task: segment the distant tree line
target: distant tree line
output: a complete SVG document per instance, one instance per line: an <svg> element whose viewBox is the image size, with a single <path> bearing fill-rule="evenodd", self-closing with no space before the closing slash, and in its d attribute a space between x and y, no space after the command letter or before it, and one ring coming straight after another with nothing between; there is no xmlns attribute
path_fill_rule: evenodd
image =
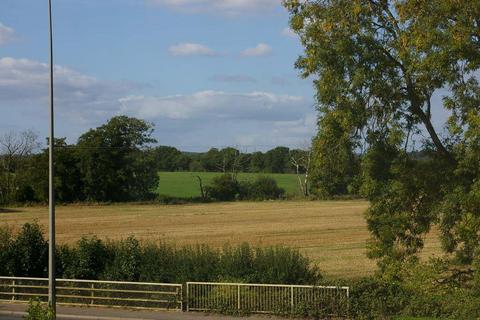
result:
<svg viewBox="0 0 480 320"><path fill-rule="evenodd" d="M239 172L291 173L296 172L301 176L307 172L306 166L302 164L309 154L307 151L278 147L266 152L242 153L236 148L212 149L204 153L188 153L169 146L153 146L157 142L153 137L153 124L139 119L122 116L112 117L107 123L80 135L76 144L68 144L65 138L55 139L55 180L56 200L67 203L84 201L107 202L142 201L155 199L159 180L158 171L200 171L221 172L226 177L215 180L213 186L202 186L202 199L220 200L233 199L276 199L282 196L284 192L278 188L274 180L264 178L251 183L239 183L236 178ZM10 133L0 137L0 204L35 202L46 202L48 198L48 148L38 152L39 146L38 137L30 131L20 133ZM224 188L226 179L232 180L229 186L231 193L227 197ZM264 189L257 193L259 184Z"/></svg>
<svg viewBox="0 0 480 320"><path fill-rule="evenodd" d="M152 150L160 170L165 171L219 172L226 173L244 172L263 173L295 173L296 169L292 161L292 156L297 153L306 152L299 149L291 149L281 146L274 148L266 152L259 151L251 153L246 153L242 152L236 148L228 147L220 149L216 148L212 148L206 152L183 152L171 146L158 146Z"/></svg>

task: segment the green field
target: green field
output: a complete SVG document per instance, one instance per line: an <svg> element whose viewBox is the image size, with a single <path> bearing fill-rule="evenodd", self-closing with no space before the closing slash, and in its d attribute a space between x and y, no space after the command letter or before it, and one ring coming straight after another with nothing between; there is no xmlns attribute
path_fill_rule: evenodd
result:
<svg viewBox="0 0 480 320"><path fill-rule="evenodd" d="M201 177L204 185L208 185L215 176L221 175L221 173L215 172L160 172L159 174L160 180L157 194L175 197L196 197L200 196L200 191L198 181L194 176L198 175ZM299 191L298 180L296 174L263 174L272 177L276 180L279 186L285 190L287 195L299 195ZM238 177L240 181L252 181L260 174L256 173L239 173Z"/></svg>

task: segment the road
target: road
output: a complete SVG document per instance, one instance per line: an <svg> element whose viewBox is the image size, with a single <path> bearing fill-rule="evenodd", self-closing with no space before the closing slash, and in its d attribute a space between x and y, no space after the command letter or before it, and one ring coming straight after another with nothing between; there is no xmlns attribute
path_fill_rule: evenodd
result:
<svg viewBox="0 0 480 320"><path fill-rule="evenodd" d="M115 308L81 307L60 306L57 309L57 319L64 319L93 320L112 320L117 319L140 320L220 320L237 319L239 317L210 314L174 311L140 311ZM0 320L14 320L23 319L26 313L27 305L18 303L0 303ZM256 316L245 317L241 319L256 320L278 320L281 318L268 316Z"/></svg>

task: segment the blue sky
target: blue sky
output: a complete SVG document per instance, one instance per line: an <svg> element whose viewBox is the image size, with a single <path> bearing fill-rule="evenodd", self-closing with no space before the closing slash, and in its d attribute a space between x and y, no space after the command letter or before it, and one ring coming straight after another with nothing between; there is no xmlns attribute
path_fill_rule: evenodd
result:
<svg viewBox="0 0 480 320"><path fill-rule="evenodd" d="M210 147L236 146L248 151L267 149L276 145L301 146L315 133L314 91L310 80L301 80L293 66L302 49L297 38L288 30L288 15L280 5L280 0L53 0L54 10L57 119L57 136L67 137L73 143L83 131L99 125L112 116L122 114L138 117L156 123L155 135L161 144L172 145L184 150L205 150ZM48 133L48 21L47 0L2 0L0 4L0 108L3 115L0 119L0 133L32 129L43 139Z"/></svg>

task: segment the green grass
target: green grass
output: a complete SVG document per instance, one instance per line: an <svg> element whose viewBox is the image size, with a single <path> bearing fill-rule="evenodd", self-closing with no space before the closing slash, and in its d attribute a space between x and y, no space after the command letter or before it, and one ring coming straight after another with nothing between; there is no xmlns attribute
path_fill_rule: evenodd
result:
<svg viewBox="0 0 480 320"><path fill-rule="evenodd" d="M159 174L160 180L158 190L157 188L159 194L175 197L196 197L200 196L199 186L198 181L195 175L199 175L202 179L204 185L208 185L215 176L221 175L221 173L213 172L160 172ZM272 177L276 180L279 186L285 190L288 195L298 195L299 193L298 181L295 174L263 174ZM260 174L256 173L240 173L238 177L240 181L253 180Z"/></svg>

